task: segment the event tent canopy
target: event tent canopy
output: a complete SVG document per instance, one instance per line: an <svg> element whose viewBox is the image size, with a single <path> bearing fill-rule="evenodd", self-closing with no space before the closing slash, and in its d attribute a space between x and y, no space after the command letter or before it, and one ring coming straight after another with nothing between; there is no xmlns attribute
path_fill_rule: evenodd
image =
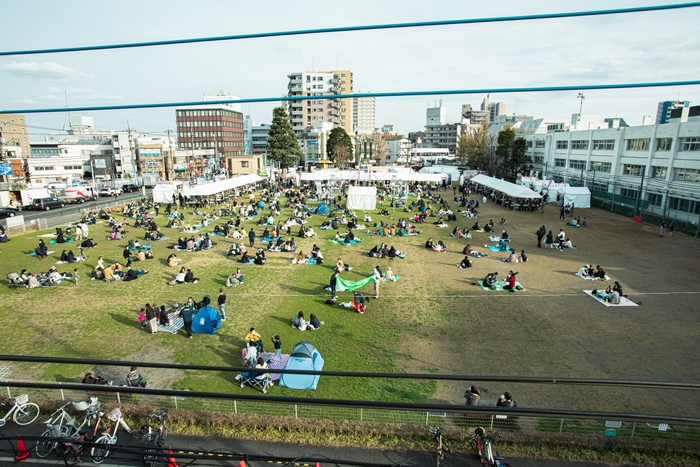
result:
<svg viewBox="0 0 700 467"><path fill-rule="evenodd" d="M371 172L356 170L318 170L314 172L305 172L301 174L301 181L349 180L370 181L382 181L386 180L401 181L416 181L439 182L443 181L441 174L419 173L412 170L402 171L371 171Z"/></svg>
<svg viewBox="0 0 700 467"><path fill-rule="evenodd" d="M537 199L542 198L540 194L526 187L509 182L484 175L478 175L470 179L476 183L492 189L514 198L525 199Z"/></svg>
<svg viewBox="0 0 700 467"><path fill-rule="evenodd" d="M173 195L181 184L182 186L182 182L176 181L171 184L170 183L164 184L158 184L153 187L152 194L153 202L162 203L170 203L173 199Z"/></svg>
<svg viewBox="0 0 700 467"><path fill-rule="evenodd" d="M352 186L348 188L347 203L347 209L372 210L376 209L376 198L377 192L376 187L364 187Z"/></svg>
<svg viewBox="0 0 700 467"><path fill-rule="evenodd" d="M228 190L263 180L263 178L255 174L250 174L237 177L226 179L216 182L193 185L185 185L180 181L175 181L172 183L159 184L154 187L152 193L153 201L163 203L172 202L173 195L180 187L182 190L182 194L187 197L196 196L208 196Z"/></svg>
<svg viewBox="0 0 700 467"><path fill-rule="evenodd" d="M590 190L586 187L572 187L568 186L563 193L564 197L564 204L568 204L573 203L575 208L590 208L590 203L591 195Z"/></svg>

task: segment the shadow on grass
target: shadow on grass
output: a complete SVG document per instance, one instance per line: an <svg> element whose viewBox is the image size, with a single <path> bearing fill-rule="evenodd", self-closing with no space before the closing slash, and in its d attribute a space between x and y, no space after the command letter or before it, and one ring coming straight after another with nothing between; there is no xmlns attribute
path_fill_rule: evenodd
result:
<svg viewBox="0 0 700 467"><path fill-rule="evenodd" d="M109 313L110 317L115 321L121 324L134 328L139 328L140 326L136 317L139 316L135 313L133 319L127 317L119 314L113 313Z"/></svg>

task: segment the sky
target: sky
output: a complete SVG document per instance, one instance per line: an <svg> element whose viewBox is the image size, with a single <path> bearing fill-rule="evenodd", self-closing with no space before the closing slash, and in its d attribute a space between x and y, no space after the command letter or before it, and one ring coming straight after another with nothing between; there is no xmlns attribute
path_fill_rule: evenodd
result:
<svg viewBox="0 0 700 467"><path fill-rule="evenodd" d="M606 16L310 35L129 49L0 57L0 110L79 106L195 101L223 90L242 98L282 96L287 91L288 73L312 70L352 69L355 92L387 92L450 89L475 89L688 80L700 78L700 40L697 33L700 7L678 10ZM680 3L676 1L582 1L543 0L538 2L443 0L436 2L408 0L333 2L317 0L248 2L221 0L163 0L104 2L39 0L30 2L3 2L0 50L4 51L146 41L329 27L562 12ZM601 118L620 116L631 125L641 125L644 114L655 117L658 101L681 99L700 106L700 86L641 89L584 91L583 113L599 114ZM391 123L400 135L424 129L426 108L441 99L449 122L458 122L462 103L478 108L485 94L433 97L376 98L376 127ZM579 110L578 91L491 94L490 102L505 102L507 114L568 119ZM97 130L134 130L158 137L175 128L174 108L144 110L97 111L77 114L93 116ZM26 114L31 141L41 140L41 134L68 128L66 113ZM243 104L243 113L251 116L254 125L271 122L273 103Z"/></svg>

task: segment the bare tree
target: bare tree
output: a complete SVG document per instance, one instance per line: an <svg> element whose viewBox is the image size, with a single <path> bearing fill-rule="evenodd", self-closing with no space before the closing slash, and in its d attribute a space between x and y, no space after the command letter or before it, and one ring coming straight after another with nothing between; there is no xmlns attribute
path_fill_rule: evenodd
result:
<svg viewBox="0 0 700 467"><path fill-rule="evenodd" d="M343 145L340 144L335 146L334 151L335 156L334 158L334 162L337 167L346 167L350 161L354 159L352 151Z"/></svg>
<svg viewBox="0 0 700 467"><path fill-rule="evenodd" d="M386 156L390 153L388 146L381 133L375 132L369 138L372 143L373 149L373 159L380 165L385 164Z"/></svg>

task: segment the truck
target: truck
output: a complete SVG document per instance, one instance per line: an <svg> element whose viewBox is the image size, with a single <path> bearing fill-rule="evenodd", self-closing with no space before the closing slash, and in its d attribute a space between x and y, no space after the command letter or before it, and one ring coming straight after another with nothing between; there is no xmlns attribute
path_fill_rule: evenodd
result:
<svg viewBox="0 0 700 467"><path fill-rule="evenodd" d="M73 187L65 188L63 197L67 203L83 203L86 201L94 200L98 198L98 192L95 187L91 186L77 186Z"/></svg>
<svg viewBox="0 0 700 467"><path fill-rule="evenodd" d="M51 197L52 193L46 188L36 188L34 189L23 189L19 191L19 202L23 209L32 209L34 199L47 198Z"/></svg>

